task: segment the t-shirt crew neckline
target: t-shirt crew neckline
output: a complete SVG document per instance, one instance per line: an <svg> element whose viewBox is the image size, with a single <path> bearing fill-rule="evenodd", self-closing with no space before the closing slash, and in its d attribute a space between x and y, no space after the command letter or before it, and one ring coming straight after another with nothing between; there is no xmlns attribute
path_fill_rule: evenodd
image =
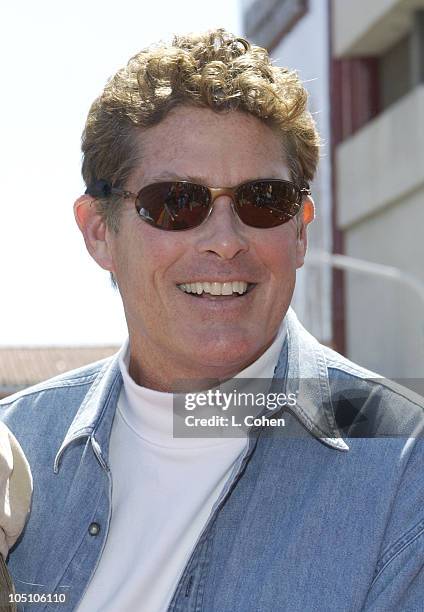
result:
<svg viewBox="0 0 424 612"><path fill-rule="evenodd" d="M130 355L129 337L127 338L119 351L119 365L123 381L122 396L117 409L125 423L135 434L146 442L160 446L185 449L225 445L234 442L234 438L191 437L185 438L173 438L173 424L174 414L173 409L174 393L154 390L137 384L130 375L128 370ZM287 325L284 318L275 339L265 352L254 362L235 376L234 379L272 379L282 349L287 335ZM239 390L243 390L243 382L238 381L237 386Z"/></svg>

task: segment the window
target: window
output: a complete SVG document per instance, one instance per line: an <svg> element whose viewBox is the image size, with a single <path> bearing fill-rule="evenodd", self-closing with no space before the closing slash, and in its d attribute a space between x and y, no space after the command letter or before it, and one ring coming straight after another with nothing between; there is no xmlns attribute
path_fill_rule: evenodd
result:
<svg viewBox="0 0 424 612"><path fill-rule="evenodd" d="M255 43L270 50L277 46L282 37L289 32L300 19L304 16L308 9L308 0L254 0L247 9L244 14L244 29L248 38L252 39Z"/></svg>

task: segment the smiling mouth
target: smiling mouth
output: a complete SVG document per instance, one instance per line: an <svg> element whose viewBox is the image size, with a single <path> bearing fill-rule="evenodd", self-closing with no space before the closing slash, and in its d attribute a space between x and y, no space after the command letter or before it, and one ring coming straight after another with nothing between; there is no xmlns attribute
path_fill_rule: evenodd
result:
<svg viewBox="0 0 424 612"><path fill-rule="evenodd" d="M183 292L199 298L205 297L209 298L238 297L242 297L251 291L256 285L255 283L248 283L245 281L239 281L217 282L202 281L202 282L185 283L176 285Z"/></svg>

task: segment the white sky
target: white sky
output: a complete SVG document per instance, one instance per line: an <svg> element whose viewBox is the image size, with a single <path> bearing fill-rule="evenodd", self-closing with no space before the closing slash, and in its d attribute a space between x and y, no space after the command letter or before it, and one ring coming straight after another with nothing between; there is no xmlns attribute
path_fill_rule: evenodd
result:
<svg viewBox="0 0 424 612"><path fill-rule="evenodd" d="M134 54L149 43L168 36L174 32L184 32L221 26L241 34L241 18L238 0L215 0L208 2L189 0L146 2L131 0L75 0L68 2L53 0L16 0L3 3L0 17L2 25L0 39L2 95L0 99L2 130L0 153L1 181L0 222L0 345L108 344L122 342L126 328L119 297L111 288L108 273L101 270L88 255L73 218L72 205L77 196L82 192L80 138L90 104L101 91L107 79Z"/></svg>

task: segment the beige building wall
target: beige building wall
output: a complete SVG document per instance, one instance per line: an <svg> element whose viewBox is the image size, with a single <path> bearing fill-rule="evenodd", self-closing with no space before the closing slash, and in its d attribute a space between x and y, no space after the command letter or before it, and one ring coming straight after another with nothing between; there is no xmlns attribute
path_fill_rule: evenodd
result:
<svg viewBox="0 0 424 612"><path fill-rule="evenodd" d="M422 378L424 373L424 303L419 294L404 282L355 272L347 272L346 277L346 330L348 354L351 359L391 378ZM422 282L424 289L424 241L422 229L424 225L424 185L398 202L380 209L377 213L350 227L345 234L346 254L372 262L394 266Z"/></svg>
<svg viewBox="0 0 424 612"><path fill-rule="evenodd" d="M338 225L345 233L345 254L359 259L395 267L414 278L424 286L424 85L420 85L340 145L337 150L338 202ZM389 377L422 377L424 373L424 301L409 287L401 282L355 272L347 272L346 277L346 321L347 353L351 359Z"/></svg>
<svg viewBox="0 0 424 612"><path fill-rule="evenodd" d="M337 149L338 201L337 221L340 229L347 229L368 216L377 212L391 203L400 205L405 195L418 189L424 182L424 85L420 85L403 97L350 138L343 142Z"/></svg>
<svg viewBox="0 0 424 612"><path fill-rule="evenodd" d="M342 60L361 58L378 62L378 70L375 74L380 97L380 113L336 148L337 225L343 232L345 254L363 261L392 267L398 275L398 279L354 271L346 272L346 352L351 359L391 378L424 378L424 51L424 0L332 0L332 35L334 56ZM415 290L410 283L411 278L415 285Z"/></svg>
<svg viewBox="0 0 424 612"><path fill-rule="evenodd" d="M424 8L424 0L332 0L333 20L333 38L334 52L336 56L358 56L375 55L384 51L408 32L411 26L411 16L413 11L420 8Z"/></svg>

